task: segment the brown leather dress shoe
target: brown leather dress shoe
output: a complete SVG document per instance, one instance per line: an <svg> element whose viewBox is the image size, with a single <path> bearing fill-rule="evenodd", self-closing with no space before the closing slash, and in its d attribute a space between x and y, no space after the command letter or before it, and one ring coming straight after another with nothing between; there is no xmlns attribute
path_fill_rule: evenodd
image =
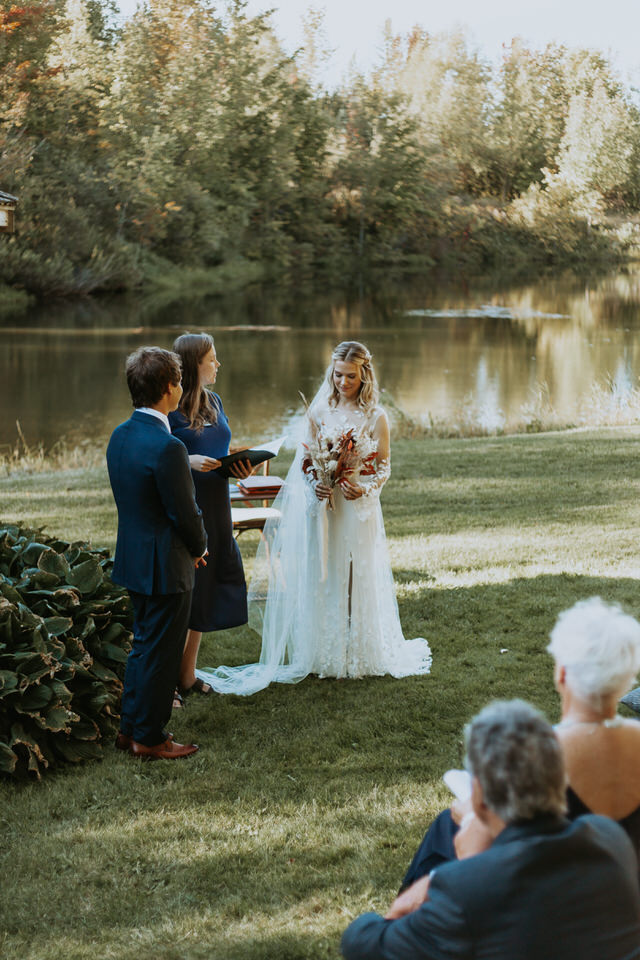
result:
<svg viewBox="0 0 640 960"><path fill-rule="evenodd" d="M115 748L122 751L130 751L132 738L121 731L117 734L114 744ZM166 740L174 740L174 733L166 733Z"/></svg>
<svg viewBox="0 0 640 960"><path fill-rule="evenodd" d="M171 739L168 739L162 743L152 746L148 746L131 740L130 751L132 756L150 760L161 759L177 759L189 756L197 752L199 748L196 744L180 744Z"/></svg>

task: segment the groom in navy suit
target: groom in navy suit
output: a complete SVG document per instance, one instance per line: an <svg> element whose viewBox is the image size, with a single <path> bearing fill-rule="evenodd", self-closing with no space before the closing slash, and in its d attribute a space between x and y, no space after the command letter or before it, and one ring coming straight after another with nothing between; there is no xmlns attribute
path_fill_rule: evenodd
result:
<svg viewBox="0 0 640 960"><path fill-rule="evenodd" d="M178 408L182 394L180 358L175 354L156 347L142 347L128 357L126 365L127 381L135 410L130 418L113 431L107 450L108 473L118 512L118 533L112 580L128 589L134 612L134 643L127 664L122 699L121 726L115 746L139 757L170 759L192 755L199 748L193 744L177 744L164 728L170 715L188 623L195 568L203 563L207 540L200 511L196 502L186 447L170 433L168 413Z"/></svg>

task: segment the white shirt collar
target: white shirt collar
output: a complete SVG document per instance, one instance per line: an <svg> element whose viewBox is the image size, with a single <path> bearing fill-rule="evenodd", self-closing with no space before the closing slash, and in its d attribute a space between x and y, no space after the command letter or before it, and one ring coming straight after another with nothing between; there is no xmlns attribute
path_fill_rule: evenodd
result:
<svg viewBox="0 0 640 960"><path fill-rule="evenodd" d="M165 426L168 432L171 432L169 421L167 416L163 413L153 408L141 407L142 408L137 408L138 412L146 414L151 415L161 420Z"/></svg>

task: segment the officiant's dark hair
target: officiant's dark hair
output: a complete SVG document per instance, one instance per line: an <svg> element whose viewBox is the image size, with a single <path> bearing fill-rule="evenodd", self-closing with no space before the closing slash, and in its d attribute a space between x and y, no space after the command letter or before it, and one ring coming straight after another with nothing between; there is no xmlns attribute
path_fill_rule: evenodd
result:
<svg viewBox="0 0 640 960"><path fill-rule="evenodd" d="M156 405L160 401L170 385L176 385L180 383L181 377L181 365L180 358L176 353L157 347L140 347L127 358L125 370L128 385L134 408Z"/></svg>
<svg viewBox="0 0 640 960"><path fill-rule="evenodd" d="M189 422L189 427L200 432L207 423L217 423L218 410L209 392L200 385L199 374L199 364L214 346L213 338L208 334L204 333L196 334L186 333L176 338L172 348L182 361L182 377L183 393L179 408Z"/></svg>
<svg viewBox="0 0 640 960"><path fill-rule="evenodd" d="M336 361L342 361L356 364L360 367L361 379L361 384L357 400L357 405L367 412L376 406L379 396L379 390L376 376L372 363L372 355L365 345L356 341L344 341L337 345L332 354L332 362L327 372L327 379L330 389L329 404L336 407L340 398L340 394L336 388L333 379Z"/></svg>

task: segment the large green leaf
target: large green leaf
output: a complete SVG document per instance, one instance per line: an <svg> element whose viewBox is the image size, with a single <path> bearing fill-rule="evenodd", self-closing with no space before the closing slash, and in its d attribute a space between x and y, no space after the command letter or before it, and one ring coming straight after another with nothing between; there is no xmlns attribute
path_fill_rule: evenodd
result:
<svg viewBox="0 0 640 960"><path fill-rule="evenodd" d="M66 617L57 617L49 617L45 619L44 624L45 627L50 636L58 636L65 633L73 627L73 620Z"/></svg>
<svg viewBox="0 0 640 960"><path fill-rule="evenodd" d="M31 567L37 565L40 554L48 549L46 545L38 542L32 542L21 551L20 559L23 565Z"/></svg>
<svg viewBox="0 0 640 960"><path fill-rule="evenodd" d="M0 576L0 594L7 600L14 604L17 604L24 601L21 594L13 585L9 578Z"/></svg>
<svg viewBox="0 0 640 960"><path fill-rule="evenodd" d="M16 699L13 704L14 709L21 713L36 713L48 704L53 699L53 692L50 686L45 683L40 684L32 684L24 690L20 698Z"/></svg>
<svg viewBox="0 0 640 960"><path fill-rule="evenodd" d="M32 613L32 611L23 603L19 603L17 606L18 613L21 625L32 628L41 624L42 618Z"/></svg>
<svg viewBox="0 0 640 960"><path fill-rule="evenodd" d="M48 763L34 735L26 732L21 723L14 723L11 728L11 738L8 745L19 755L22 753L26 754L27 760L27 769L35 774L40 779L40 764L47 768Z"/></svg>
<svg viewBox="0 0 640 960"><path fill-rule="evenodd" d="M102 643L100 646L100 652L102 656L117 663L126 663L127 661L129 650L109 643Z"/></svg>
<svg viewBox="0 0 640 960"><path fill-rule="evenodd" d="M67 708L59 704L47 708L38 715L33 717L34 722L44 729L53 732L70 732L70 722L75 715L70 713Z"/></svg>
<svg viewBox="0 0 640 960"><path fill-rule="evenodd" d="M82 709L86 712L94 713L101 710L114 699L113 697L102 683L96 683L94 686L94 692L90 697L82 700Z"/></svg>
<svg viewBox="0 0 640 960"><path fill-rule="evenodd" d="M0 528L0 543L5 540L10 539L14 541L20 536L20 529L18 526L10 524L3 524Z"/></svg>
<svg viewBox="0 0 640 960"><path fill-rule="evenodd" d="M67 655L71 660L79 662L83 661L86 658L91 659L88 654L84 646L77 637L66 635L64 641Z"/></svg>
<svg viewBox="0 0 640 960"><path fill-rule="evenodd" d="M73 694L64 682L57 675L49 681L49 685L55 697L62 703L67 705L71 702Z"/></svg>
<svg viewBox="0 0 640 960"><path fill-rule="evenodd" d="M18 758L14 752L5 741L0 740L0 773L13 774L15 770Z"/></svg>
<svg viewBox="0 0 640 960"><path fill-rule="evenodd" d="M57 553L60 554L64 553L70 546L69 542L61 540L53 540L47 545L53 550Z"/></svg>
<svg viewBox="0 0 640 960"><path fill-rule="evenodd" d="M101 734L100 729L96 723L86 716L79 716L78 720L72 724L71 733L74 739L89 741L99 740Z"/></svg>
<svg viewBox="0 0 640 960"><path fill-rule="evenodd" d="M102 748L98 743L90 741L73 739L61 737L56 737L54 743L54 749L58 752L69 762L79 762L92 759L99 759L102 755Z"/></svg>
<svg viewBox="0 0 640 960"><path fill-rule="evenodd" d="M60 577L55 574L47 572L36 567L32 567L25 570L21 578L18 583L23 591L26 589L30 591L46 589L47 590L57 586L60 582Z"/></svg>
<svg viewBox="0 0 640 960"><path fill-rule="evenodd" d="M108 643L113 643L120 637L128 633L126 627L122 624L118 622L113 622L101 633L101 641Z"/></svg>
<svg viewBox="0 0 640 960"><path fill-rule="evenodd" d="M67 582L72 585L77 587L80 592L84 595L93 593L103 581L103 573L99 563L95 558L90 557L72 568L71 568L67 576Z"/></svg>
<svg viewBox="0 0 640 960"><path fill-rule="evenodd" d="M39 556L37 566L43 571L64 580L69 572L69 564L64 556L52 549L48 549Z"/></svg>
<svg viewBox="0 0 640 960"><path fill-rule="evenodd" d="M69 611L73 608L77 608L80 603L78 593L76 589L68 586L63 586L53 591L53 600L58 610L62 610Z"/></svg>
<svg viewBox="0 0 640 960"><path fill-rule="evenodd" d="M54 668L52 659L49 654L25 652L15 654L16 668L16 672L25 676L32 682L48 674L52 675Z"/></svg>
<svg viewBox="0 0 640 960"><path fill-rule="evenodd" d="M78 640L83 640L95 632L96 628L94 619L89 615L84 622L80 633L78 636Z"/></svg>
<svg viewBox="0 0 640 960"><path fill-rule="evenodd" d="M98 660L94 660L90 670L91 675L104 682L112 682L121 683L117 675Z"/></svg>
<svg viewBox="0 0 640 960"><path fill-rule="evenodd" d="M15 672L7 670L0 670L0 696L5 694L18 688L18 677Z"/></svg>

